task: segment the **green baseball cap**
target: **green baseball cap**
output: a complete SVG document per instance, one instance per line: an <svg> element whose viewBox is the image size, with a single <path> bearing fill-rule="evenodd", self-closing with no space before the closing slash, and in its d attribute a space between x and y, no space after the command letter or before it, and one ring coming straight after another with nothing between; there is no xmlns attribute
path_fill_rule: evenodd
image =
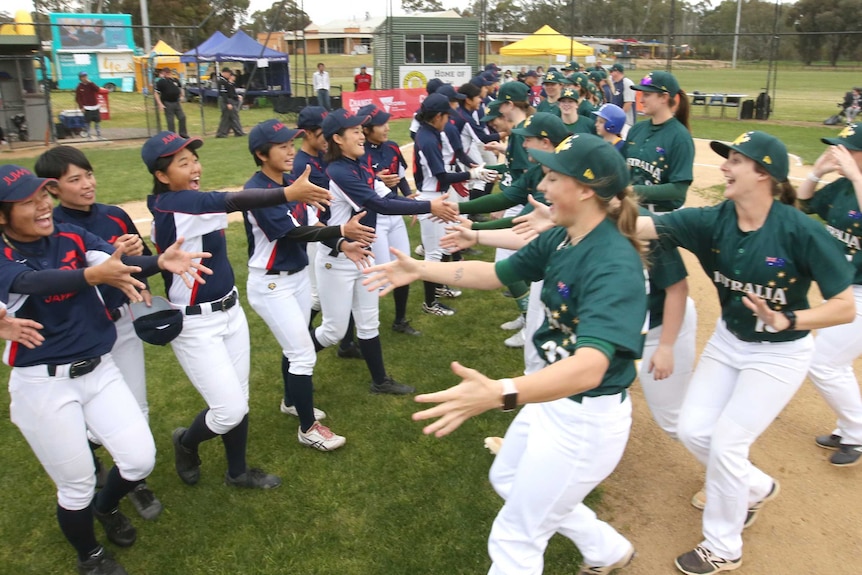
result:
<svg viewBox="0 0 862 575"><path fill-rule="evenodd" d="M727 159L731 150L735 151L754 161L762 167L774 178L780 182L787 181L789 170L789 160L786 146L777 138L762 131L751 131L742 134L729 145L719 141L710 142L711 149Z"/></svg>
<svg viewBox="0 0 862 575"><path fill-rule="evenodd" d="M501 85L498 91L497 100L502 101L523 102L527 102L530 87L521 82L516 81L512 82L508 82Z"/></svg>
<svg viewBox="0 0 862 575"><path fill-rule="evenodd" d="M829 145L844 145L848 150L855 151L862 151L862 131L857 123L851 123L840 132L837 137L831 138L821 138L822 142Z"/></svg>
<svg viewBox="0 0 862 575"><path fill-rule="evenodd" d="M551 70L546 73L543 80L543 84L553 83L560 84L568 84L569 80L560 72L555 70Z"/></svg>
<svg viewBox="0 0 862 575"><path fill-rule="evenodd" d="M568 130L560 117L554 114L542 112L537 112L525 120L522 127L513 129L511 133L529 137L542 137L547 138L556 146L571 134Z"/></svg>
<svg viewBox="0 0 862 575"><path fill-rule="evenodd" d="M572 84L580 87L585 88L590 85L590 81L587 75L579 72L571 75L569 79Z"/></svg>
<svg viewBox="0 0 862 575"><path fill-rule="evenodd" d="M480 120L480 122L484 122L486 123L502 116L499 110L502 103L502 101L496 100L492 100L489 104L485 105L484 110L484 114Z"/></svg>
<svg viewBox="0 0 862 575"><path fill-rule="evenodd" d="M571 60L569 63L562 67L562 70L567 71L579 71L580 69L580 64L575 60Z"/></svg>
<svg viewBox="0 0 862 575"><path fill-rule="evenodd" d="M575 86L568 85L563 88L558 100L567 99L571 99L577 101L579 100L579 92Z"/></svg>
<svg viewBox="0 0 862 575"><path fill-rule="evenodd" d="M645 92L666 93L673 97L681 90L678 82L674 76L670 73L662 71L653 71L642 78L639 84L632 86L632 89Z"/></svg>
<svg viewBox="0 0 862 575"><path fill-rule="evenodd" d="M625 70L624 66L620 63L616 63L611 66L611 71L624 72Z"/></svg>
<svg viewBox="0 0 862 575"><path fill-rule="evenodd" d="M603 199L611 199L628 186L630 182L629 168L625 160L615 147L597 136L590 134L574 134L562 141L553 152L537 150L528 150L529 155L538 163L554 171L574 178L592 189Z"/></svg>

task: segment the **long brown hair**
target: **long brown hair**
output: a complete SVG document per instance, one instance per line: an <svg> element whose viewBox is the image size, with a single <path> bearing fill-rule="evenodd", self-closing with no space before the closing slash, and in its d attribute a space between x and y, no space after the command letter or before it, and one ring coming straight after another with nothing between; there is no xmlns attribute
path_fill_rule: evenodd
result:
<svg viewBox="0 0 862 575"><path fill-rule="evenodd" d="M783 203L792 206L796 206L797 197L796 190L789 180L786 180L782 182L773 177L759 164L755 161L754 165L757 173L770 176L772 196L778 199Z"/></svg>
<svg viewBox="0 0 862 575"><path fill-rule="evenodd" d="M637 237L637 223L639 215L639 210L637 201L632 187L628 186L619 192L613 197L619 202L615 202L611 206L611 199L605 200L605 204L607 211L609 217L615 222L620 233L626 237L640 256L645 266L647 265L646 257L647 247L647 243Z"/></svg>
<svg viewBox="0 0 862 575"><path fill-rule="evenodd" d="M688 97L684 90L680 89L676 97L675 96L676 101L674 107L674 115L678 121L684 125L689 132L691 132L689 117L690 117L690 105Z"/></svg>

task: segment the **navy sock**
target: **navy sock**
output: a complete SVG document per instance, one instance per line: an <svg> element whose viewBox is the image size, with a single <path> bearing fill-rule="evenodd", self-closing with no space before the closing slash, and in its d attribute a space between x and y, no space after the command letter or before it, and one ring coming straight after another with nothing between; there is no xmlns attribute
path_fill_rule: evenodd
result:
<svg viewBox="0 0 862 575"><path fill-rule="evenodd" d="M316 353L326 348L321 344L318 340L316 336L316 328L310 328L309 332L314 345L315 351Z"/></svg>
<svg viewBox="0 0 862 575"><path fill-rule="evenodd" d="M439 284L425 281L423 282L424 286L425 300L426 305L430 306L433 305L436 300L436 289L441 285Z"/></svg>
<svg viewBox="0 0 862 575"><path fill-rule="evenodd" d="M358 343L364 357L367 366L375 383L380 384L385 380L387 376L383 361L383 356L379 336L375 336L374 338L365 340L359 338Z"/></svg>
<svg viewBox="0 0 862 575"><path fill-rule="evenodd" d="M409 293L409 285L407 285L398 287L393 290L393 295L395 306L395 323L400 323L406 320L406 312Z"/></svg>
<svg viewBox="0 0 862 575"><path fill-rule="evenodd" d="M68 510L57 504L57 519L61 530L63 534L76 551L80 560L85 560L100 547L96 538L94 530L94 518L91 505L81 510Z"/></svg>
<svg viewBox="0 0 862 575"><path fill-rule="evenodd" d="M228 466L228 473L232 478L236 478L246 472L246 453L248 436L249 418L247 413L238 425L223 435L221 436L224 445Z"/></svg>
<svg viewBox="0 0 862 575"><path fill-rule="evenodd" d="M203 410L198 414L181 439L181 444L188 449L197 449L198 445L203 442L212 439L218 435L218 434L208 428L205 420L206 414L209 410L208 408Z"/></svg>
<svg viewBox="0 0 862 575"><path fill-rule="evenodd" d="M291 406L295 404L291 396L289 381L290 373L289 375L290 362L288 358L282 355L281 367L284 387L284 406Z"/></svg>
<svg viewBox="0 0 862 575"><path fill-rule="evenodd" d="M352 312L349 319L348 327L345 334L339 345L340 349L344 350L352 346L353 344L355 333L355 322Z"/></svg>
<svg viewBox="0 0 862 575"><path fill-rule="evenodd" d="M135 487L142 482L141 480L133 481L126 480L120 474L118 467L115 464L109 472L105 485L96 495L93 502L94 508L101 513L106 513L117 507L121 499Z"/></svg>
<svg viewBox="0 0 862 575"><path fill-rule="evenodd" d="M307 432L309 428L313 425L315 421L313 409L313 387L311 375L300 375L289 373L287 376L286 388L290 388L290 393L294 401L300 421L300 426L303 432Z"/></svg>

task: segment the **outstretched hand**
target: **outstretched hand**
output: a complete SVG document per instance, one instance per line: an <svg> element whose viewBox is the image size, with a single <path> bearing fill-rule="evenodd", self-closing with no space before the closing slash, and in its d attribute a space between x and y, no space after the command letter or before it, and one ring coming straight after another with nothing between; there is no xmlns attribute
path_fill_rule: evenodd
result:
<svg viewBox="0 0 862 575"><path fill-rule="evenodd" d="M516 217L513 221L514 224L513 231L530 239L543 232L553 227L553 223L551 219L551 211L550 207L538 201L530 194L528 200L534 209L530 213Z"/></svg>
<svg viewBox="0 0 862 575"><path fill-rule="evenodd" d="M765 299L750 292L746 292L743 297L742 302L746 307L755 313L760 321L764 324L766 330L773 333L779 332L790 327L790 321L783 313L772 310L768 305Z"/></svg>
<svg viewBox="0 0 862 575"><path fill-rule="evenodd" d="M311 205L320 210L324 210L326 206L330 204L331 196L329 191L310 182L309 177L311 169L311 165L307 165L301 176L294 181L294 183L284 189L285 197L288 201L302 202Z"/></svg>
<svg viewBox="0 0 862 575"><path fill-rule="evenodd" d="M203 265L200 260L211 257L211 253L207 252L187 252L182 250L181 247L184 242L184 237L179 237L174 244L170 246L160 255L158 260L160 269L176 274L183 280L187 287L192 288L195 282L202 284L206 283L204 279L200 276L200 273L211 275L213 273L211 269Z"/></svg>
<svg viewBox="0 0 862 575"><path fill-rule="evenodd" d="M38 330L43 329L43 325L33 320L8 317L6 308L0 308L0 339L2 339L22 344L29 349L33 349L43 343L45 339Z"/></svg>
<svg viewBox="0 0 862 575"><path fill-rule="evenodd" d="M478 371L464 366L457 362L452 362L451 367L454 374L462 378L460 383L443 391L415 396L415 401L419 403L437 403L438 405L413 414L412 419L418 421L437 419L423 428L423 433L443 437L456 429L469 418L502 405L502 386L498 381L489 378Z"/></svg>
<svg viewBox="0 0 862 575"><path fill-rule="evenodd" d="M379 296L383 297L395 288L408 284L420 278L419 270L420 262L394 248L390 248L390 252L397 258L387 263L367 268L363 271L368 277L361 282L367 287L368 291L381 290Z"/></svg>
<svg viewBox="0 0 862 575"><path fill-rule="evenodd" d="M369 245L376 239L375 228L361 224L360 220L366 215L367 211L361 211L350 219L342 228L342 233L344 237L364 244Z"/></svg>
<svg viewBox="0 0 862 575"><path fill-rule="evenodd" d="M371 266L373 259L373 253L368 246L359 242L342 242L341 246L341 250L349 260L353 262L360 271Z"/></svg>
<svg viewBox="0 0 862 575"><path fill-rule="evenodd" d="M124 263L121 258L124 254L124 246L120 245L109 258L97 265L84 269L84 275L89 285L108 285L118 288L128 297L131 302L139 302L143 300L138 290L146 289L146 285L132 275L140 272L141 268L137 266L129 266Z"/></svg>
<svg viewBox="0 0 862 575"><path fill-rule="evenodd" d="M469 219L461 217L458 225L446 227L447 234L442 237L439 243L442 248L452 251L458 251L465 250L470 248L478 243L478 233L471 229L472 223Z"/></svg>

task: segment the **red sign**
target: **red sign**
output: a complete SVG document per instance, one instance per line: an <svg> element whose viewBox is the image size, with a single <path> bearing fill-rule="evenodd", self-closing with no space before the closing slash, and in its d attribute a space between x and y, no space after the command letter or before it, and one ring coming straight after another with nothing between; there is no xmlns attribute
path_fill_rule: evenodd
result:
<svg viewBox="0 0 862 575"><path fill-rule="evenodd" d="M342 92L342 106L355 115L361 107L372 104L392 115L392 119L411 118L419 108L427 93L423 87L414 89L400 89L351 92Z"/></svg>

